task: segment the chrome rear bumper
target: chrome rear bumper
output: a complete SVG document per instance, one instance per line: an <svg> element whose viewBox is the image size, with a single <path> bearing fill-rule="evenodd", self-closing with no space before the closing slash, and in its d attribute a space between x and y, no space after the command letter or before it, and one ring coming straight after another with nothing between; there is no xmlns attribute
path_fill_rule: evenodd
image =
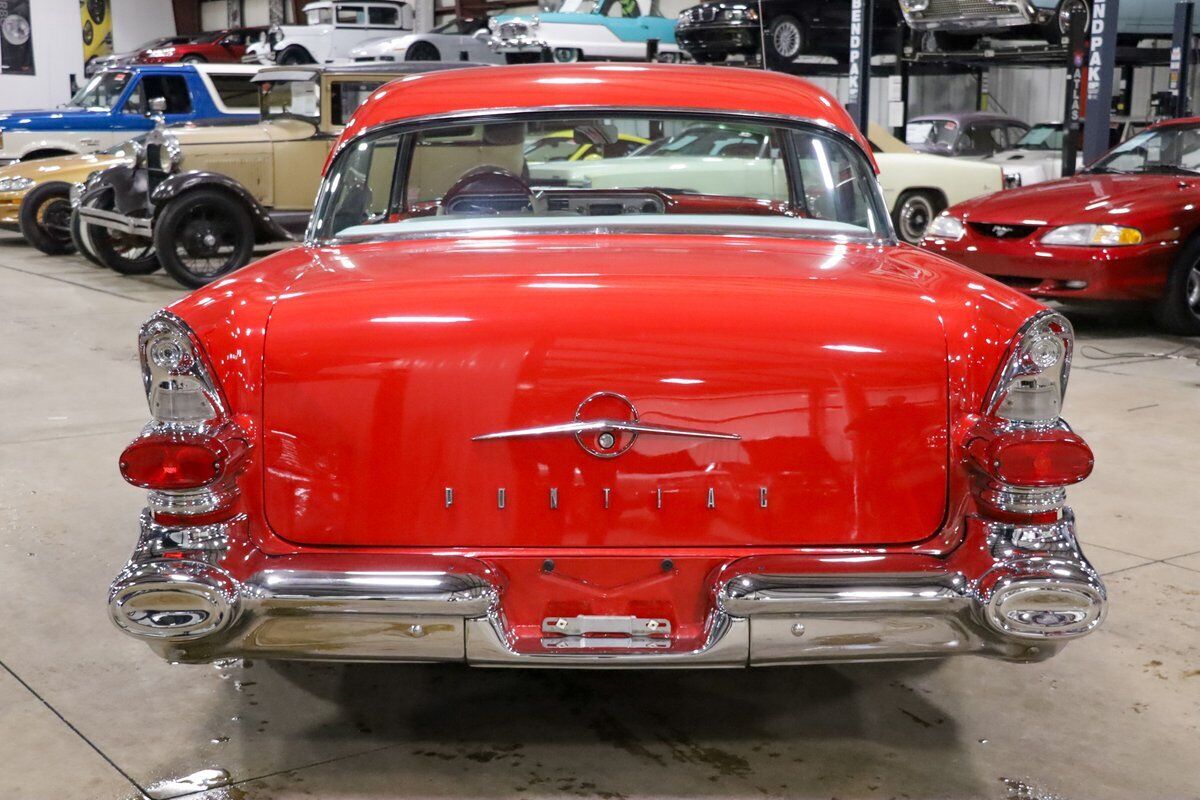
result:
<svg viewBox="0 0 1200 800"><path fill-rule="evenodd" d="M634 640L597 647L566 637L551 640L539 652L519 652L504 620L499 584L486 568L471 572L264 570L239 583L221 565L228 533L221 525L187 531L157 527L144 515L138 549L110 589L109 614L120 629L147 642L170 661L199 662L234 656L359 661L455 661L484 666L596 667L735 667L803 663L919 659L971 653L1018 661L1039 660L1052 654L1067 640L1087 634L1102 622L1106 609L1105 587L1079 550L1070 513L1054 526L990 526L992 565L975 581L954 572L921 574L737 575L719 585L703 644L686 652Z"/></svg>

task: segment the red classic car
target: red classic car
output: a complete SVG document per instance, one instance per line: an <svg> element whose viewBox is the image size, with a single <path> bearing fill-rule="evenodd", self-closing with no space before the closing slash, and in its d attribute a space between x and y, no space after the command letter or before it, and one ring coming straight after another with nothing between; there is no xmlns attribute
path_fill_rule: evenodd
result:
<svg viewBox="0 0 1200 800"><path fill-rule="evenodd" d="M922 247L947 256L1033 296L1066 300L1123 300L1152 302L1159 325L1174 333L1200 335L1200 117L1160 122L1116 147L1093 166L1074 177L974 199L948 209L929 226Z"/></svg>
<svg viewBox="0 0 1200 800"><path fill-rule="evenodd" d="M1106 589L1080 551L1064 491L1092 470L1090 448L1059 419L1074 340L1064 317L955 263L896 242L866 144L833 97L792 76L716 67L599 64L517 66L409 76L381 88L357 112L331 157L305 245L263 259L179 301L143 326L139 345L152 421L119 458L125 480L150 491L134 556L112 584L108 606L115 624L174 662L233 656L557 666L735 666L977 654L1037 661L1102 623ZM644 157L642 170L608 168L544 181L522 156L527 137L569 129L577 141L603 147L624 134L657 140L700 125L725 127L771 144L712 156Z"/></svg>
<svg viewBox="0 0 1200 800"><path fill-rule="evenodd" d="M140 64L159 63L223 63L227 62L240 63L248 45L266 35L267 27L250 27L223 30L199 35L187 41L174 41L157 46L142 49L132 58L130 63Z"/></svg>

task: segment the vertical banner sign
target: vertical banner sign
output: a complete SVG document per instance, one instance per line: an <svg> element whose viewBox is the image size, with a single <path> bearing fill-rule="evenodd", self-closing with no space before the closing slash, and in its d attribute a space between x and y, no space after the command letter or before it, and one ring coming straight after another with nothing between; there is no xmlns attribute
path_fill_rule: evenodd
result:
<svg viewBox="0 0 1200 800"><path fill-rule="evenodd" d="M111 9L109 0L80 0L81 29L84 65L88 65L96 58L112 55L113 51Z"/></svg>
<svg viewBox="0 0 1200 800"><path fill-rule="evenodd" d="M1080 130L1082 118L1082 104L1081 95L1083 87L1087 47L1086 24L1086 14L1075 13L1070 16L1069 31L1069 60L1066 85L1064 123L1064 145L1062 155L1062 173L1065 178L1075 174L1078 149L1077 138Z"/></svg>
<svg viewBox="0 0 1200 800"><path fill-rule="evenodd" d="M1170 61L1170 90L1174 97L1174 107L1172 111L1175 117L1189 117L1188 91L1193 48L1192 44L1194 11L1194 4L1189 0L1177 3L1175 8L1173 40Z"/></svg>
<svg viewBox="0 0 1200 800"><path fill-rule="evenodd" d="M269 11L269 24L273 26L277 26L285 24L286 16L284 4L284 0L269 0L268 13Z"/></svg>
<svg viewBox="0 0 1200 800"><path fill-rule="evenodd" d="M227 0L227 23L229 28L237 28L242 27L242 0Z"/></svg>
<svg viewBox="0 0 1200 800"><path fill-rule="evenodd" d="M32 36L32 25L30 11L31 0L0 0L0 74L35 75Z"/></svg>
<svg viewBox="0 0 1200 800"><path fill-rule="evenodd" d="M870 61L872 49L872 33L873 27L872 0L851 0L850 17L850 39L847 102L846 107L862 133L866 136L870 110Z"/></svg>
<svg viewBox="0 0 1200 800"><path fill-rule="evenodd" d="M1086 94L1086 118L1084 124L1083 158L1084 164L1089 164L1100 158L1109 148L1111 113L1118 29L1119 0L1095 0L1092 13L1091 30L1088 39L1088 68Z"/></svg>

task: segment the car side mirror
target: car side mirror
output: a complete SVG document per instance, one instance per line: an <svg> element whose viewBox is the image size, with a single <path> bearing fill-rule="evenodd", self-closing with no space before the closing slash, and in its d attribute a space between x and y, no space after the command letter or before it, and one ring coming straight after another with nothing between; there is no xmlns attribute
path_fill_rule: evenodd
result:
<svg viewBox="0 0 1200 800"><path fill-rule="evenodd" d="M489 40L491 36L491 31L487 28L481 28L471 35L476 39L481 41L485 41Z"/></svg>
<svg viewBox="0 0 1200 800"><path fill-rule="evenodd" d="M149 102L149 114L152 115L165 113L167 105L165 98L161 97L151 98Z"/></svg>

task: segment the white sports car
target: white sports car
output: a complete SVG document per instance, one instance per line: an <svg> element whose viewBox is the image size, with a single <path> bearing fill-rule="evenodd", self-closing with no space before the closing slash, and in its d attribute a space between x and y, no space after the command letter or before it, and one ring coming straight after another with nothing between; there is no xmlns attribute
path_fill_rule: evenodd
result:
<svg viewBox="0 0 1200 800"><path fill-rule="evenodd" d="M489 43L490 33L486 19L457 17L424 33L411 33L405 35L368 40L351 49L349 56L353 61L410 61L423 60L464 61L478 63L506 63L505 57L494 50Z"/></svg>
<svg viewBox="0 0 1200 800"><path fill-rule="evenodd" d="M593 188L626 187L635 175L658 175L655 185L671 187L680 191L755 197L768 201L786 201L783 158L763 133L737 126L695 126L657 140L626 157L567 162L559 161L528 165L533 184L584 185ZM916 153L881 128L872 125L869 136L880 169L879 182L900 239L913 244L919 242L931 220L948 206L1004 189L1004 173L998 166ZM819 172L819 165L814 165L814 178Z"/></svg>

